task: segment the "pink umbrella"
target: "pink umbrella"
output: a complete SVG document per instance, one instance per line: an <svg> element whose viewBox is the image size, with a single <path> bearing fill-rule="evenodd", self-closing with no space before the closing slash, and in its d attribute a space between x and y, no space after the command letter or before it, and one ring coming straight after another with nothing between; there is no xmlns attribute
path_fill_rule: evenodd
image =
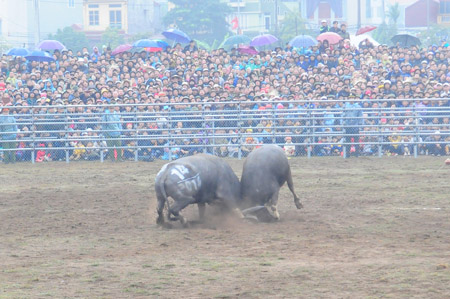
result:
<svg viewBox="0 0 450 299"><path fill-rule="evenodd" d="M343 39L339 34L332 32L326 32L321 34L315 38L319 41L324 42L322 41L326 40L330 43L328 44L335 44L339 43L339 41Z"/></svg>
<svg viewBox="0 0 450 299"><path fill-rule="evenodd" d="M121 45L120 45L113 50L111 54L114 55L115 55L126 52L132 49L133 48L132 45L128 44L123 44Z"/></svg>
<svg viewBox="0 0 450 299"><path fill-rule="evenodd" d="M376 29L378 27L374 26L366 26L361 28L356 32L356 36L372 31Z"/></svg>
<svg viewBox="0 0 450 299"><path fill-rule="evenodd" d="M244 46L246 45L238 47L238 52L245 54L255 55L259 53L253 46Z"/></svg>

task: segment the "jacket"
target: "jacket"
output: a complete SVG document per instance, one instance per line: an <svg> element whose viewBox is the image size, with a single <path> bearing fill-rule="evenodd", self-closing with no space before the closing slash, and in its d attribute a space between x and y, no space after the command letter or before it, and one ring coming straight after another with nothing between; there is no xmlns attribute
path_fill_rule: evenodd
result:
<svg viewBox="0 0 450 299"><path fill-rule="evenodd" d="M106 137L114 137L112 138L119 137L121 134L121 129L122 131L120 120L120 116L119 114L114 112L112 114L109 110L105 110L104 114L102 118L102 129L104 130L103 135Z"/></svg>
<svg viewBox="0 0 450 299"><path fill-rule="evenodd" d="M16 124L16 121L13 115L0 115L0 131L1 133L0 138L4 140L14 140L17 138L17 134L18 128Z"/></svg>

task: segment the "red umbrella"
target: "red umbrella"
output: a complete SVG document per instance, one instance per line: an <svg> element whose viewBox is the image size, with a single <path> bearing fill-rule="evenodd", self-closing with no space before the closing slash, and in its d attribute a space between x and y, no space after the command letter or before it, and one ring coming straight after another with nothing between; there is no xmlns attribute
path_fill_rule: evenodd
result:
<svg viewBox="0 0 450 299"><path fill-rule="evenodd" d="M374 26L366 26L361 28L356 32L356 36L359 35L375 30L378 27Z"/></svg>
<svg viewBox="0 0 450 299"><path fill-rule="evenodd" d="M339 34L332 32L326 32L321 34L315 38L319 41L324 42L322 41L326 40L330 43L328 44L335 44L339 43L339 41L343 39Z"/></svg>
<svg viewBox="0 0 450 299"><path fill-rule="evenodd" d="M163 49L159 47L147 47L143 49L146 51L149 52L161 52Z"/></svg>

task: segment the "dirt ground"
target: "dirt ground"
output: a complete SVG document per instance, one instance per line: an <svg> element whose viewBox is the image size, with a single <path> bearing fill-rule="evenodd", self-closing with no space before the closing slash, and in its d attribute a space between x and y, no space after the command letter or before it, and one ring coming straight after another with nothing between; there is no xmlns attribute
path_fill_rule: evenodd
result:
<svg viewBox="0 0 450 299"><path fill-rule="evenodd" d="M444 157L423 157L418 159L398 157L344 159L336 157L307 159L301 158L290 160L297 192L304 204L304 210L296 210L287 186L282 187L279 208L282 220L278 223L252 224L229 217L212 216L217 212L211 207L207 208L208 219L206 223L188 228L163 229L156 226L154 177L164 162L140 163L66 163L0 165L0 298L157 298L445 298L450 298L450 166L443 166ZM197 216L197 209L193 205L182 213L194 221ZM243 161L229 160L239 177Z"/></svg>

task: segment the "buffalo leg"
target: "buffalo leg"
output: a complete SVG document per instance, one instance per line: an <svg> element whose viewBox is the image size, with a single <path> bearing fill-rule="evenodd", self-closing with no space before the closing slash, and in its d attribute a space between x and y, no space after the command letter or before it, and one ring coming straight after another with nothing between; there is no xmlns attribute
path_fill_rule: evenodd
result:
<svg viewBox="0 0 450 299"><path fill-rule="evenodd" d="M163 225L165 221L164 218L164 214L163 212L166 201L166 200L164 197L160 196L158 196L157 201L157 211L158 215L157 222L158 225Z"/></svg>
<svg viewBox="0 0 450 299"><path fill-rule="evenodd" d="M206 204L204 203L198 203L197 206L198 206L199 216L200 221L203 221L205 216L205 214Z"/></svg>
<svg viewBox="0 0 450 299"><path fill-rule="evenodd" d="M265 205L269 213L275 220L279 220L280 218L280 216L277 209L277 205L279 192L279 187L272 195L270 199Z"/></svg>
<svg viewBox="0 0 450 299"><path fill-rule="evenodd" d="M296 194L294 188L291 171L289 169L289 174L287 178L287 183L289 188L291 192L294 196L294 202L298 210L299 209L303 208L303 206L300 201L300 200Z"/></svg>
<svg viewBox="0 0 450 299"><path fill-rule="evenodd" d="M187 226L188 225L187 221L180 213L180 211L190 204L194 203L195 199L192 197L180 197L176 199L174 204L170 208L169 213L175 216L176 219L180 220L180 221L183 226Z"/></svg>

